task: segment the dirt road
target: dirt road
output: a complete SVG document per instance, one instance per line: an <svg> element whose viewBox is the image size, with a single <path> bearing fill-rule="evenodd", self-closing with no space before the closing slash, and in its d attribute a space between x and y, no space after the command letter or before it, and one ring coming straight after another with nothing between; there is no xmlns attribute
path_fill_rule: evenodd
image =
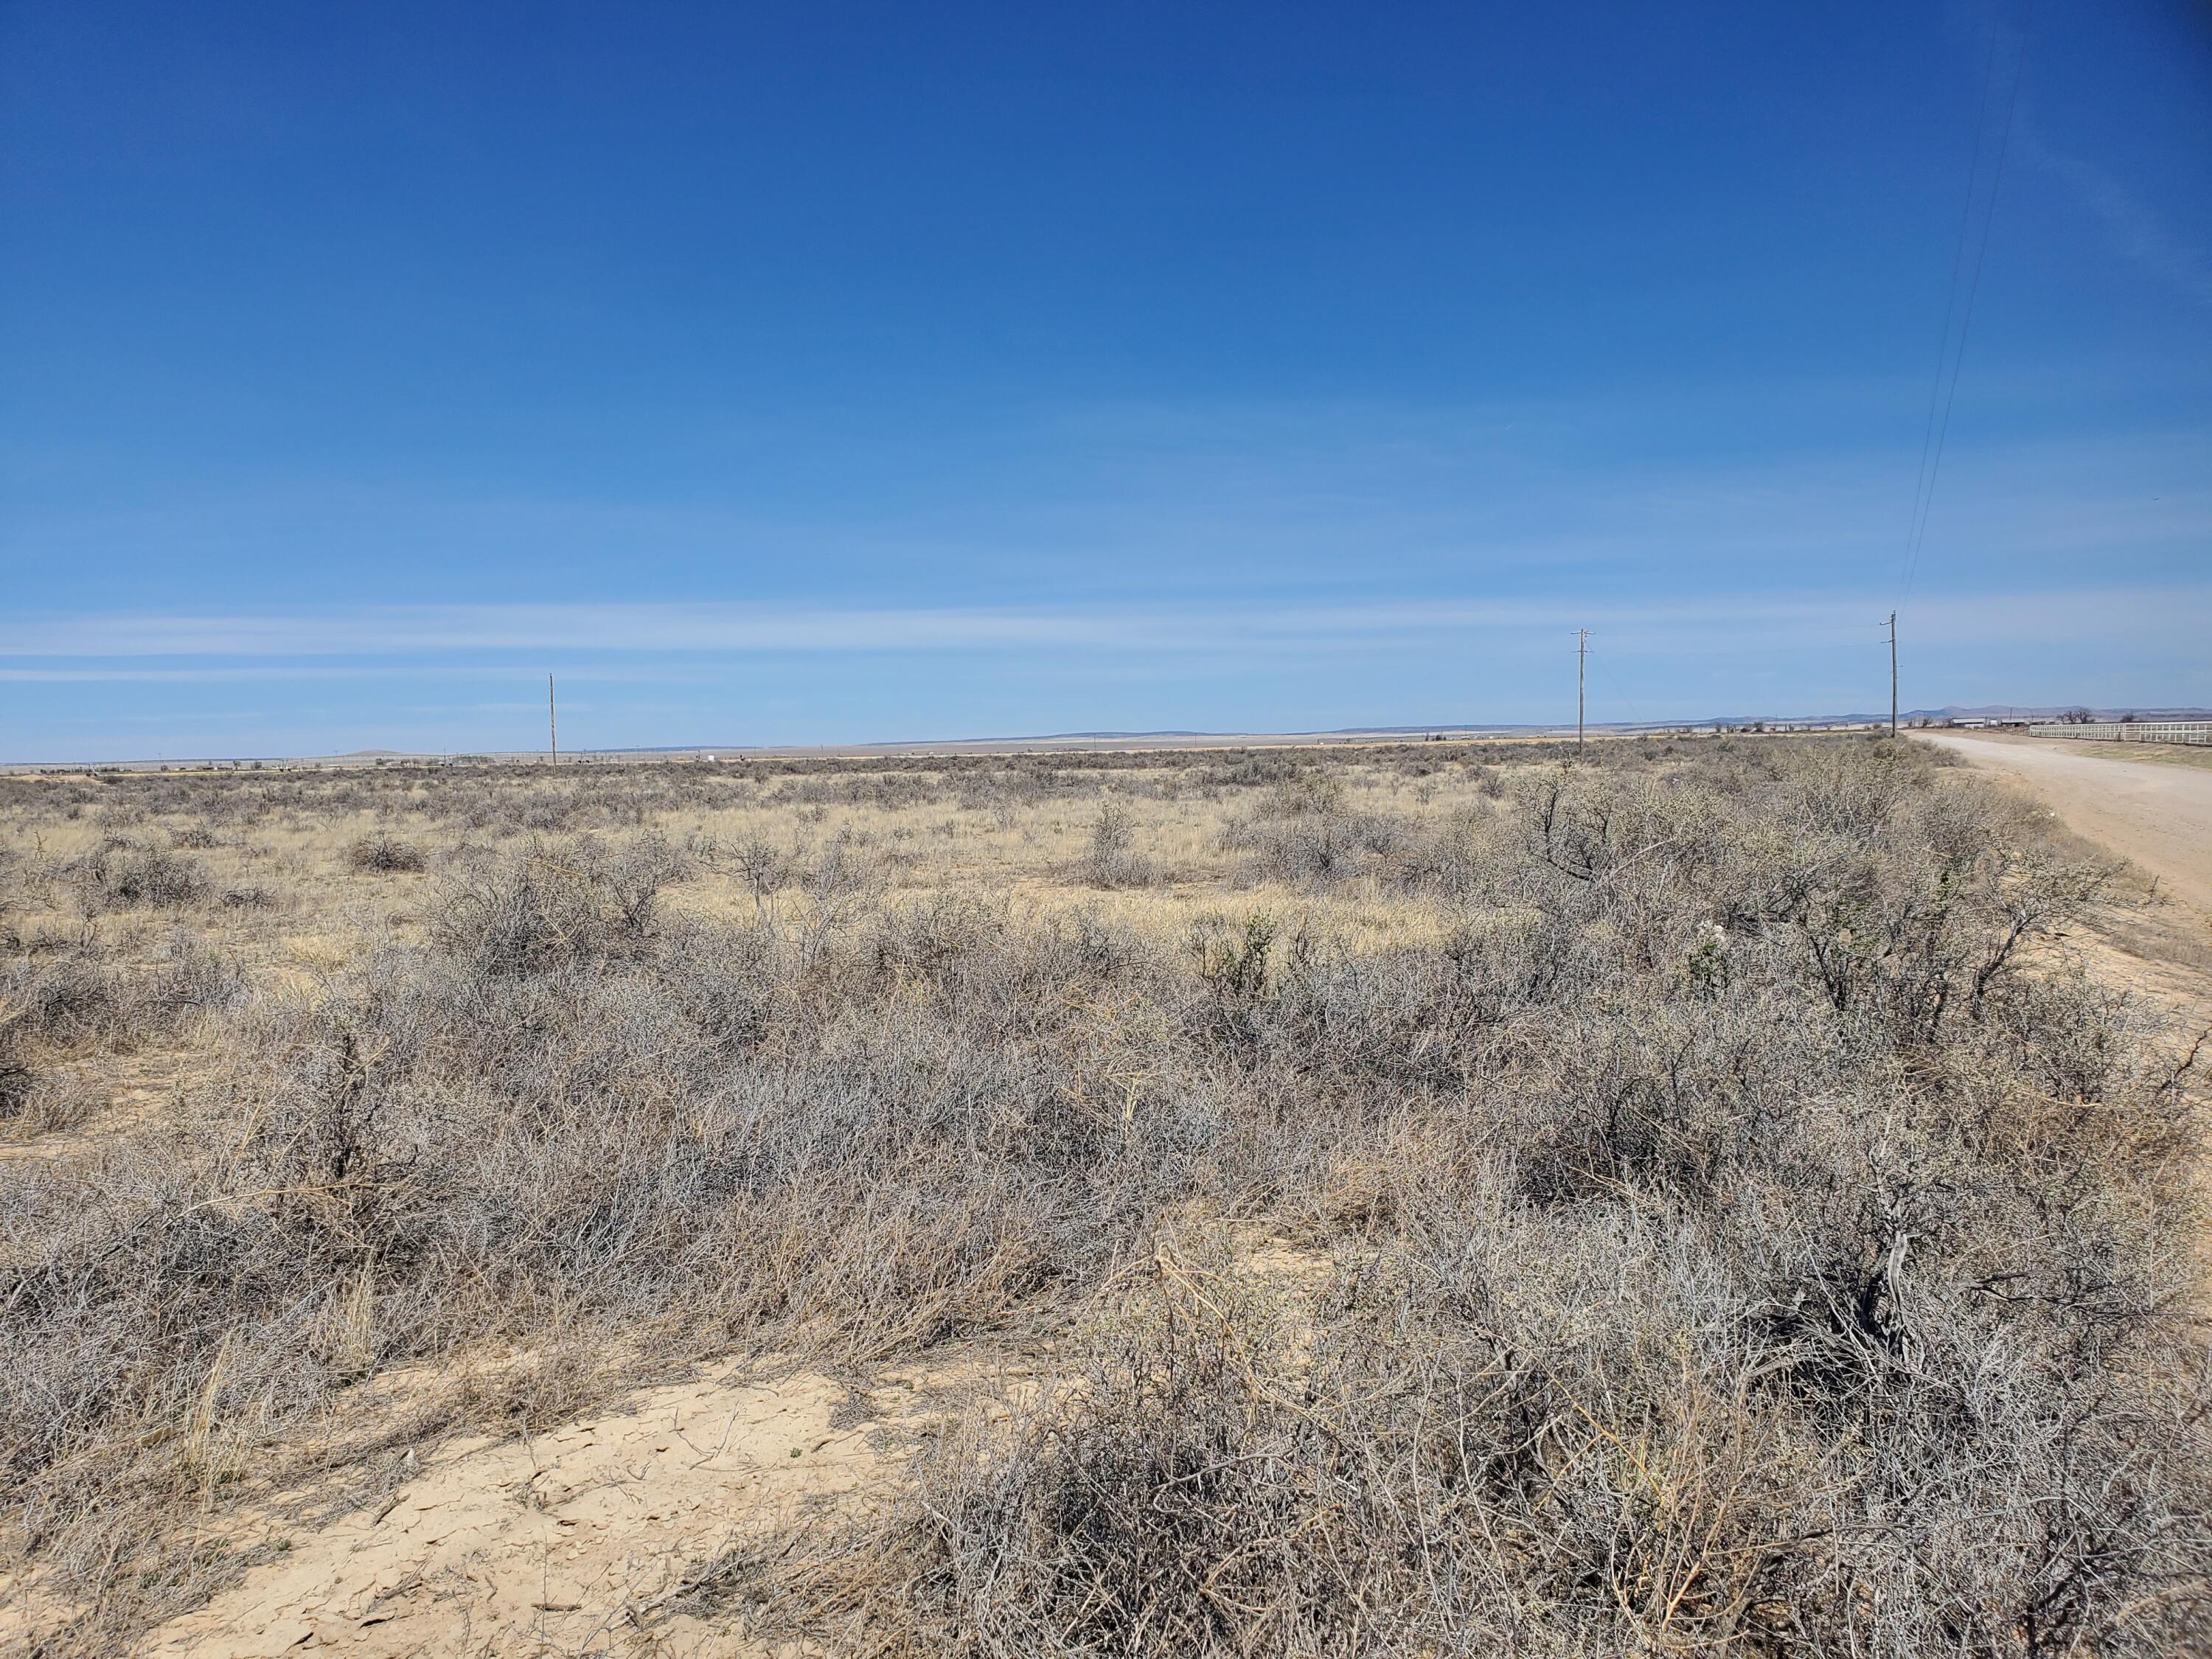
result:
<svg viewBox="0 0 2212 1659"><path fill-rule="evenodd" d="M1915 738L1953 750L1983 768L2008 775L2043 798L2070 828L2160 877L2166 890L2212 915L2212 769L2136 761L2086 753L2040 738L1987 737L1953 732L1916 732Z"/></svg>

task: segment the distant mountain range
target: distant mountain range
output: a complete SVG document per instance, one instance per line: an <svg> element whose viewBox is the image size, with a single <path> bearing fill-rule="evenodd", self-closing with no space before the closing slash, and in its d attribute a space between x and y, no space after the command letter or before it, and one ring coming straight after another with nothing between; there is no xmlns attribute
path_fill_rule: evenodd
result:
<svg viewBox="0 0 2212 1659"><path fill-rule="evenodd" d="M626 746L575 753L623 754L773 752L781 749L919 750L1081 743L1234 740L1255 737L1308 738L1423 737L1434 733L1473 734L1572 732L1573 722L1443 722L1359 726L1264 733L1181 728L1091 730L1018 735L880 740L830 745L767 745L735 743ZM1814 714L1730 714L1625 721L1589 720L1587 730L1612 732L1710 728L1716 726L1825 726L1886 724L1889 715L1884 711ZM1951 706L1903 711L1899 720L1981 719L2053 719L2082 704L2046 706ZM2212 710L2191 707L2124 709L2091 708L2093 719L2112 721L2129 713L2142 720L2212 720Z"/></svg>
<svg viewBox="0 0 2212 1659"><path fill-rule="evenodd" d="M732 743L627 746L562 751L577 755L720 755L969 750L987 751L1020 746L1091 743L1192 744L1383 738L1573 732L1573 722L1442 722L1267 733L1210 732L1184 729L1086 731L1012 737L890 740L822 745L769 745ZM1992 705L1913 708L1901 713L1900 720L2055 720L2069 708L2088 707L2092 718L2103 722L2130 714L2140 720L2212 720L2212 708L2197 706L2118 708L2075 704L2044 706ZM1627 733L1759 725L1777 728L1882 725L1889 718L1885 712L1805 715L1739 714L1629 721L1589 721L1587 728L1593 732ZM319 757L261 757L274 763L354 764L434 758L430 756L379 748ZM205 766L212 757L189 760L172 757L168 762L87 762L76 764ZM0 763L7 769L43 769L63 763ZM502 751L479 758L526 759L534 751Z"/></svg>
<svg viewBox="0 0 2212 1659"><path fill-rule="evenodd" d="M1626 721L1589 720L1590 731L1637 731L1729 725L1834 726L1886 723L1889 715L1884 711L1813 714L1727 714ZM1521 732L1572 730L1572 722L1446 722L1358 726L1265 735L1325 738L1411 736L1440 732ZM964 744L1012 742L1030 743L1221 738L1255 734L1166 729L1142 731L1082 731L1009 738L944 739L936 741ZM1902 711L1899 720L1980 719L2056 720L2068 710L2086 705L2070 704L2045 707L2004 705L1951 706ZM2094 720L2112 721L2130 714L2141 720L2212 720L2212 708L2089 708Z"/></svg>
<svg viewBox="0 0 2212 1659"><path fill-rule="evenodd" d="M2139 720L2212 720L2212 709L2197 707L2103 708L2079 703L2046 707L2003 705L1948 706L1937 709L1912 711L1903 718L1998 719L2034 719L2054 720L2071 708L2087 708L2093 718L2100 721L2115 720L2131 714Z"/></svg>

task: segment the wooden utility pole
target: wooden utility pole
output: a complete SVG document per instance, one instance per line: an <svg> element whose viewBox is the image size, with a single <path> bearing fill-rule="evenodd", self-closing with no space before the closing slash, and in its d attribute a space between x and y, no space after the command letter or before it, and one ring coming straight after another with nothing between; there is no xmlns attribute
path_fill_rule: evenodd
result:
<svg viewBox="0 0 2212 1659"><path fill-rule="evenodd" d="M1894 738L1898 734L1899 717L1898 670L1896 632L1896 613L1893 611L1888 618L1892 686L1892 708L1890 720L1890 735Z"/></svg>
<svg viewBox="0 0 2212 1659"><path fill-rule="evenodd" d="M557 741L557 726L556 716L554 675L549 672L548 685L549 742L551 764L557 765L558 756Z"/></svg>
<svg viewBox="0 0 2212 1659"><path fill-rule="evenodd" d="M1585 740L1585 673L1587 629L1578 629L1577 665L1577 746L1578 751L1583 748Z"/></svg>

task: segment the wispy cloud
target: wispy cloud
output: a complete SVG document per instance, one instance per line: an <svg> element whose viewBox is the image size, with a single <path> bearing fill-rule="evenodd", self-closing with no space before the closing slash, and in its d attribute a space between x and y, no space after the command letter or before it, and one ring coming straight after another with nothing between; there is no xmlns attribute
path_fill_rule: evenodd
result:
<svg viewBox="0 0 2212 1659"><path fill-rule="evenodd" d="M2136 191L2105 169L2085 159L2056 152L2029 132L2021 139L2024 155L2064 183L2081 204L2105 226L2114 251L2202 307L2212 308L2212 254L2183 241L2170 229L2163 216Z"/></svg>
<svg viewBox="0 0 2212 1659"><path fill-rule="evenodd" d="M295 481L280 506L236 481L143 515L52 515L12 525L10 556L52 574L112 566L159 550L176 582L139 591L210 596L108 610L64 580L0 610L0 743L26 757L137 752L157 726L177 751L277 754L370 746L472 750L529 744L545 670L557 670L579 744L815 741L1102 728L1315 729L1435 718L1549 719L1573 703L1573 629L1594 629L1595 692L1620 713L1653 716L1869 708L1887 691L1887 648L1877 642L1911 488L1910 456L1872 441L1881 388L1842 384L1759 395L1724 387L1598 409L1411 410L1329 404L1096 411L1042 484L995 491L997 451L952 448L933 503L882 502L819 516L750 498L685 505L463 495ZM1956 443L1918 592L1904 618L1908 701L2207 701L2212 586L2200 556L2212 532L2202 423L2171 417L2136 428ZM251 599L258 584L199 584L198 571L375 567L386 604ZM1775 428L1800 404L1858 434L1754 459L1719 443L1684 453L1668 435L1687 426ZM2079 402L2100 383L2043 376L1989 392L2007 408ZM529 545L528 584L479 549ZM507 592L546 593L562 603L505 603Z"/></svg>
<svg viewBox="0 0 2212 1659"><path fill-rule="evenodd" d="M714 603L419 606L262 617L235 615L82 616L16 623L0 632L1 680L21 682L310 679L414 672L388 660L494 653L590 659L618 655L1062 652L1145 656L1300 651L1366 651L1443 635L1532 635L1593 626L1652 648L1686 649L1756 631L1768 642L1869 630L1884 606L1875 593L1861 592L1601 604L1442 599L1337 605L1232 603L1005 608L787 608ZM1960 641L2157 635L2212 621L2212 585L2181 585L1934 597L1917 605L1913 623L1923 637ZM439 671L450 675L512 675L514 666L456 665ZM224 665L149 666L147 659L223 658ZM603 678L629 676L604 665L584 671Z"/></svg>
<svg viewBox="0 0 2212 1659"><path fill-rule="evenodd" d="M495 602L514 592L571 593L617 562L650 581L671 570L724 569L744 577L703 598L866 596L884 605L1048 597L1077 580L1094 597L1304 580L1413 585L1440 568L1519 574L1523 592L1547 569L1667 562L1674 576L1698 580L1720 569L1763 583L1778 555L1808 565L1853 559L1875 538L1900 537L1912 492L1911 399L1876 384L1826 381L1782 387L1723 386L1501 408L1386 408L1328 402L1098 409L1042 424L1040 459L998 428L946 437L929 484L849 501L657 501L371 487L353 477L207 480L137 507L18 505L6 532L9 556L49 572L157 561L171 569L377 564L390 599ZM1962 416L1929 547L1932 556L2064 557L2120 539L2153 548L2212 528L2212 499L2178 495L2208 439L2200 423L1982 444ZM1973 395L2020 412L2079 404L2084 380L2053 368L2018 381L1977 370ZM1752 459L1733 450L1746 432L1796 434L1785 453ZM2111 498L2149 478L2137 501ZM1691 434L1735 434L1701 446ZM1954 533L1972 515L1970 543Z"/></svg>

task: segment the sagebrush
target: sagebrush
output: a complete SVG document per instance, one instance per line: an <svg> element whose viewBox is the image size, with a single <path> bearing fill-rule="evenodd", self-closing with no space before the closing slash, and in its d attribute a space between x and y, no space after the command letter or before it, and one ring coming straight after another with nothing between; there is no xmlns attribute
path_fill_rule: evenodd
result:
<svg viewBox="0 0 2212 1659"><path fill-rule="evenodd" d="M55 1647L107 1645L239 1567L193 1556L186 1526L379 1375L490 1349L540 1357L507 1395L452 1407L540 1422L651 1371L734 1349L862 1366L989 1335L1043 1343L1060 1380L915 1460L903 1492L870 1516L758 1544L770 1623L829 1649L989 1654L2174 1653L2211 1642L2198 1072L2185 1030L2087 975L2064 941L2121 878L2057 847L2033 817L1911 746L1859 739L1599 745L1589 761L1540 745L769 767L27 781L6 800L20 825L94 820L87 851L11 860L0 995L0 1115L139 1044L208 1057L161 1112L0 1171L0 1433L10 1548L82 1609ZM302 981L240 965L313 902L281 884L263 908L224 903L257 836L350 813L375 819L330 856L377 908L358 950ZM1053 902L993 875L1023 856ZM1258 1235L1286 1240L1296 1271L1251 1258Z"/></svg>

